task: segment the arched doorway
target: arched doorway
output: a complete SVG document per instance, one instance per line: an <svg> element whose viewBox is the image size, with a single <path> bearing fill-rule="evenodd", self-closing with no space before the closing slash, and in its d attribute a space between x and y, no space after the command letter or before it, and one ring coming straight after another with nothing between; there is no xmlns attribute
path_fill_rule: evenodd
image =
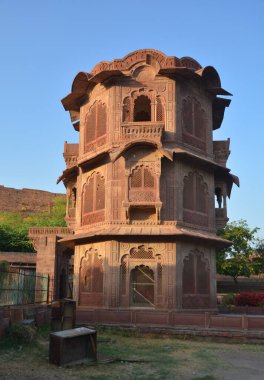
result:
<svg viewBox="0 0 264 380"><path fill-rule="evenodd" d="M147 266L141 265L136 267L131 271L130 282L130 293L131 295L130 300L132 306L145 307L154 307L154 302L155 297L154 290L154 272Z"/></svg>

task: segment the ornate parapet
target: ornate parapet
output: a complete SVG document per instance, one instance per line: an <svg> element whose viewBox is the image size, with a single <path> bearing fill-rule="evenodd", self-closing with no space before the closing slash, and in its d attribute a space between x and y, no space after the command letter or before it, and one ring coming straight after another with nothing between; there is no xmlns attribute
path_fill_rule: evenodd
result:
<svg viewBox="0 0 264 380"><path fill-rule="evenodd" d="M217 141L213 141L213 150L215 161L221 165L226 166L226 163L228 158L230 154L229 145L230 147L230 139L226 139L228 140Z"/></svg>
<svg viewBox="0 0 264 380"><path fill-rule="evenodd" d="M67 227L30 227L28 231L28 234L29 238L34 238L39 236L48 235L52 235L63 236L75 233L73 231Z"/></svg>
<svg viewBox="0 0 264 380"><path fill-rule="evenodd" d="M161 143L162 134L164 129L164 122L126 122L121 125L121 141L124 143L137 140L146 140L144 139L150 140L156 143Z"/></svg>
<svg viewBox="0 0 264 380"><path fill-rule="evenodd" d="M68 144L66 141L64 144L64 151L63 155L66 165L67 168L69 168L76 165L77 163L78 156L79 152L79 145L77 144Z"/></svg>

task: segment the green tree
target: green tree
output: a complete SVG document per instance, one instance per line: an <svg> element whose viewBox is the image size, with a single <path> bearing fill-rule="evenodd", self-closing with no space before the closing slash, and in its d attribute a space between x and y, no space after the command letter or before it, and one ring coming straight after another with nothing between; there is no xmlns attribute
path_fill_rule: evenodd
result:
<svg viewBox="0 0 264 380"><path fill-rule="evenodd" d="M230 223L228 223L223 231L220 232L219 235L226 239L231 241L232 245L218 252L216 261L217 265L217 273L227 275L233 277L234 281L237 282L237 276L244 276L249 277L254 271L254 267L252 263L251 257L254 251L254 245L256 241L256 235L258 228L249 229L250 228L245 220L240 220Z"/></svg>
<svg viewBox="0 0 264 380"><path fill-rule="evenodd" d="M53 199L53 206L49 212L41 212L23 217L21 214L12 212L0 212L0 251L13 252L33 252L34 250L33 246L28 237L28 227L40 227L44 226L48 227L59 226L66 226L65 218L66 206L66 196L59 196Z"/></svg>
<svg viewBox="0 0 264 380"><path fill-rule="evenodd" d="M251 258L252 262L252 266L253 268L254 274L259 274L264 273L264 239L260 239L260 238L256 240L256 246Z"/></svg>

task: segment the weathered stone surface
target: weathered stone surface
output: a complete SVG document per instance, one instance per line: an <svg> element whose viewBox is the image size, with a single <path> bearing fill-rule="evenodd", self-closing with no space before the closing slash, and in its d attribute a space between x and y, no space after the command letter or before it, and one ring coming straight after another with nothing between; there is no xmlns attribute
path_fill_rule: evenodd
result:
<svg viewBox="0 0 264 380"><path fill-rule="evenodd" d="M62 196L63 194L49 192L40 190L30 189L18 189L10 188L0 185L0 211L6 211L28 213L32 213L44 211L49 211L52 206L53 199L58 196Z"/></svg>

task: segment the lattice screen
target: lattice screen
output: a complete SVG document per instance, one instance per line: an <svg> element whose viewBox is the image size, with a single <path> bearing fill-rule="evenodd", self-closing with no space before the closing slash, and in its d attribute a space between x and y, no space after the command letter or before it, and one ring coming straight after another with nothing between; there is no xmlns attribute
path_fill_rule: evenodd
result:
<svg viewBox="0 0 264 380"><path fill-rule="evenodd" d="M88 254L87 260L85 257L82 261L80 273L80 290L90 293L103 293L103 259L99 257L98 252L92 252Z"/></svg>
<svg viewBox="0 0 264 380"><path fill-rule="evenodd" d="M157 97L156 102L156 121L163 121L164 119L164 114L163 107L160 97Z"/></svg>
<svg viewBox="0 0 264 380"><path fill-rule="evenodd" d="M147 249L143 246L136 248L134 248L131 250L130 257L136 259L154 259L153 252L151 249Z"/></svg>
<svg viewBox="0 0 264 380"><path fill-rule="evenodd" d="M99 215L98 211L104 210L105 206L105 179L99 174L101 173L96 173L91 176L88 180L85 186L83 194L83 202L82 221L82 225L94 223L104 220L104 213Z"/></svg>
<svg viewBox="0 0 264 380"><path fill-rule="evenodd" d="M106 121L107 123L106 105L100 102L99 101L97 108L97 117L96 136L97 138L102 136L106 134Z"/></svg>
<svg viewBox="0 0 264 380"><path fill-rule="evenodd" d="M107 141L101 137L106 135L107 127L107 112L106 105L100 101L97 101L90 109L90 110L86 117L85 126L85 147L86 151L92 150L93 146L91 143L97 139L98 145L103 145Z"/></svg>
<svg viewBox="0 0 264 380"><path fill-rule="evenodd" d="M96 199L95 210L100 210L105 208L105 179L98 174L96 176L96 192L95 197Z"/></svg>
<svg viewBox="0 0 264 380"><path fill-rule="evenodd" d="M151 188L155 187L154 186L154 178L152 174L148 168L144 168L144 187Z"/></svg>
<svg viewBox="0 0 264 380"><path fill-rule="evenodd" d="M85 144L88 144L96 138L96 105L93 105L90 110L86 117L85 128Z"/></svg>
<svg viewBox="0 0 264 380"><path fill-rule="evenodd" d="M201 106L201 104L194 98L188 97L182 101L182 112L183 130L192 135L196 138L205 142L206 138L207 120L205 110ZM203 148L197 142L193 141L193 144L198 147ZM191 140L183 138L187 143L191 143Z"/></svg>
<svg viewBox="0 0 264 380"><path fill-rule="evenodd" d="M133 171L131 177L131 188L141 188L142 186L143 167L139 167L134 170Z"/></svg>
<svg viewBox="0 0 264 380"><path fill-rule="evenodd" d="M183 264L182 283L182 288L183 294L195 294L195 269L194 264L195 266L194 260L194 256L193 254L189 254L184 260Z"/></svg>
<svg viewBox="0 0 264 380"><path fill-rule="evenodd" d="M183 129L187 132L191 134L193 134L193 116L192 103L192 99L189 97L188 97L182 101L182 113L183 125Z"/></svg>
<svg viewBox="0 0 264 380"><path fill-rule="evenodd" d="M197 176L196 174L196 210L200 212L205 213L207 212L207 187L205 183L203 183L203 180L201 176Z"/></svg>
<svg viewBox="0 0 264 380"><path fill-rule="evenodd" d="M125 122L130 122L131 120L131 99L128 97L127 96L124 100L123 105L123 114L122 121Z"/></svg>
<svg viewBox="0 0 264 380"><path fill-rule="evenodd" d="M163 271L162 265L159 261L157 264L157 295L162 295L162 269Z"/></svg>
<svg viewBox="0 0 264 380"><path fill-rule="evenodd" d="M83 202L83 213L88 213L93 211L93 204L94 202L93 198L94 198L93 194L94 184L94 177L91 177L90 179L85 186L84 194L83 197L84 197Z"/></svg>
<svg viewBox="0 0 264 380"><path fill-rule="evenodd" d="M183 294L209 294L210 289L209 288L209 265L207 259L205 259L203 253L199 252L200 251L191 252L184 260L183 265L183 273L182 277L183 289Z"/></svg>
<svg viewBox="0 0 264 380"><path fill-rule="evenodd" d="M207 213L208 194L207 185L203 182L203 177L196 173L190 173L187 177L184 178L183 199L183 207L190 210L197 211L203 213Z"/></svg>
<svg viewBox="0 0 264 380"><path fill-rule="evenodd" d="M184 179L183 198L183 207L186 209L193 210L194 208L194 182L193 173L189 173L188 177L185 177Z"/></svg>
<svg viewBox="0 0 264 380"><path fill-rule="evenodd" d="M201 107L200 103L199 102L195 102L194 105L194 116L195 128L194 133L196 137L202 140L205 140L206 136L206 117L205 112Z"/></svg>
<svg viewBox="0 0 264 380"><path fill-rule="evenodd" d="M121 264L120 268L121 280L121 294L124 295L126 294L126 289L127 273L127 263L125 258L123 258Z"/></svg>

